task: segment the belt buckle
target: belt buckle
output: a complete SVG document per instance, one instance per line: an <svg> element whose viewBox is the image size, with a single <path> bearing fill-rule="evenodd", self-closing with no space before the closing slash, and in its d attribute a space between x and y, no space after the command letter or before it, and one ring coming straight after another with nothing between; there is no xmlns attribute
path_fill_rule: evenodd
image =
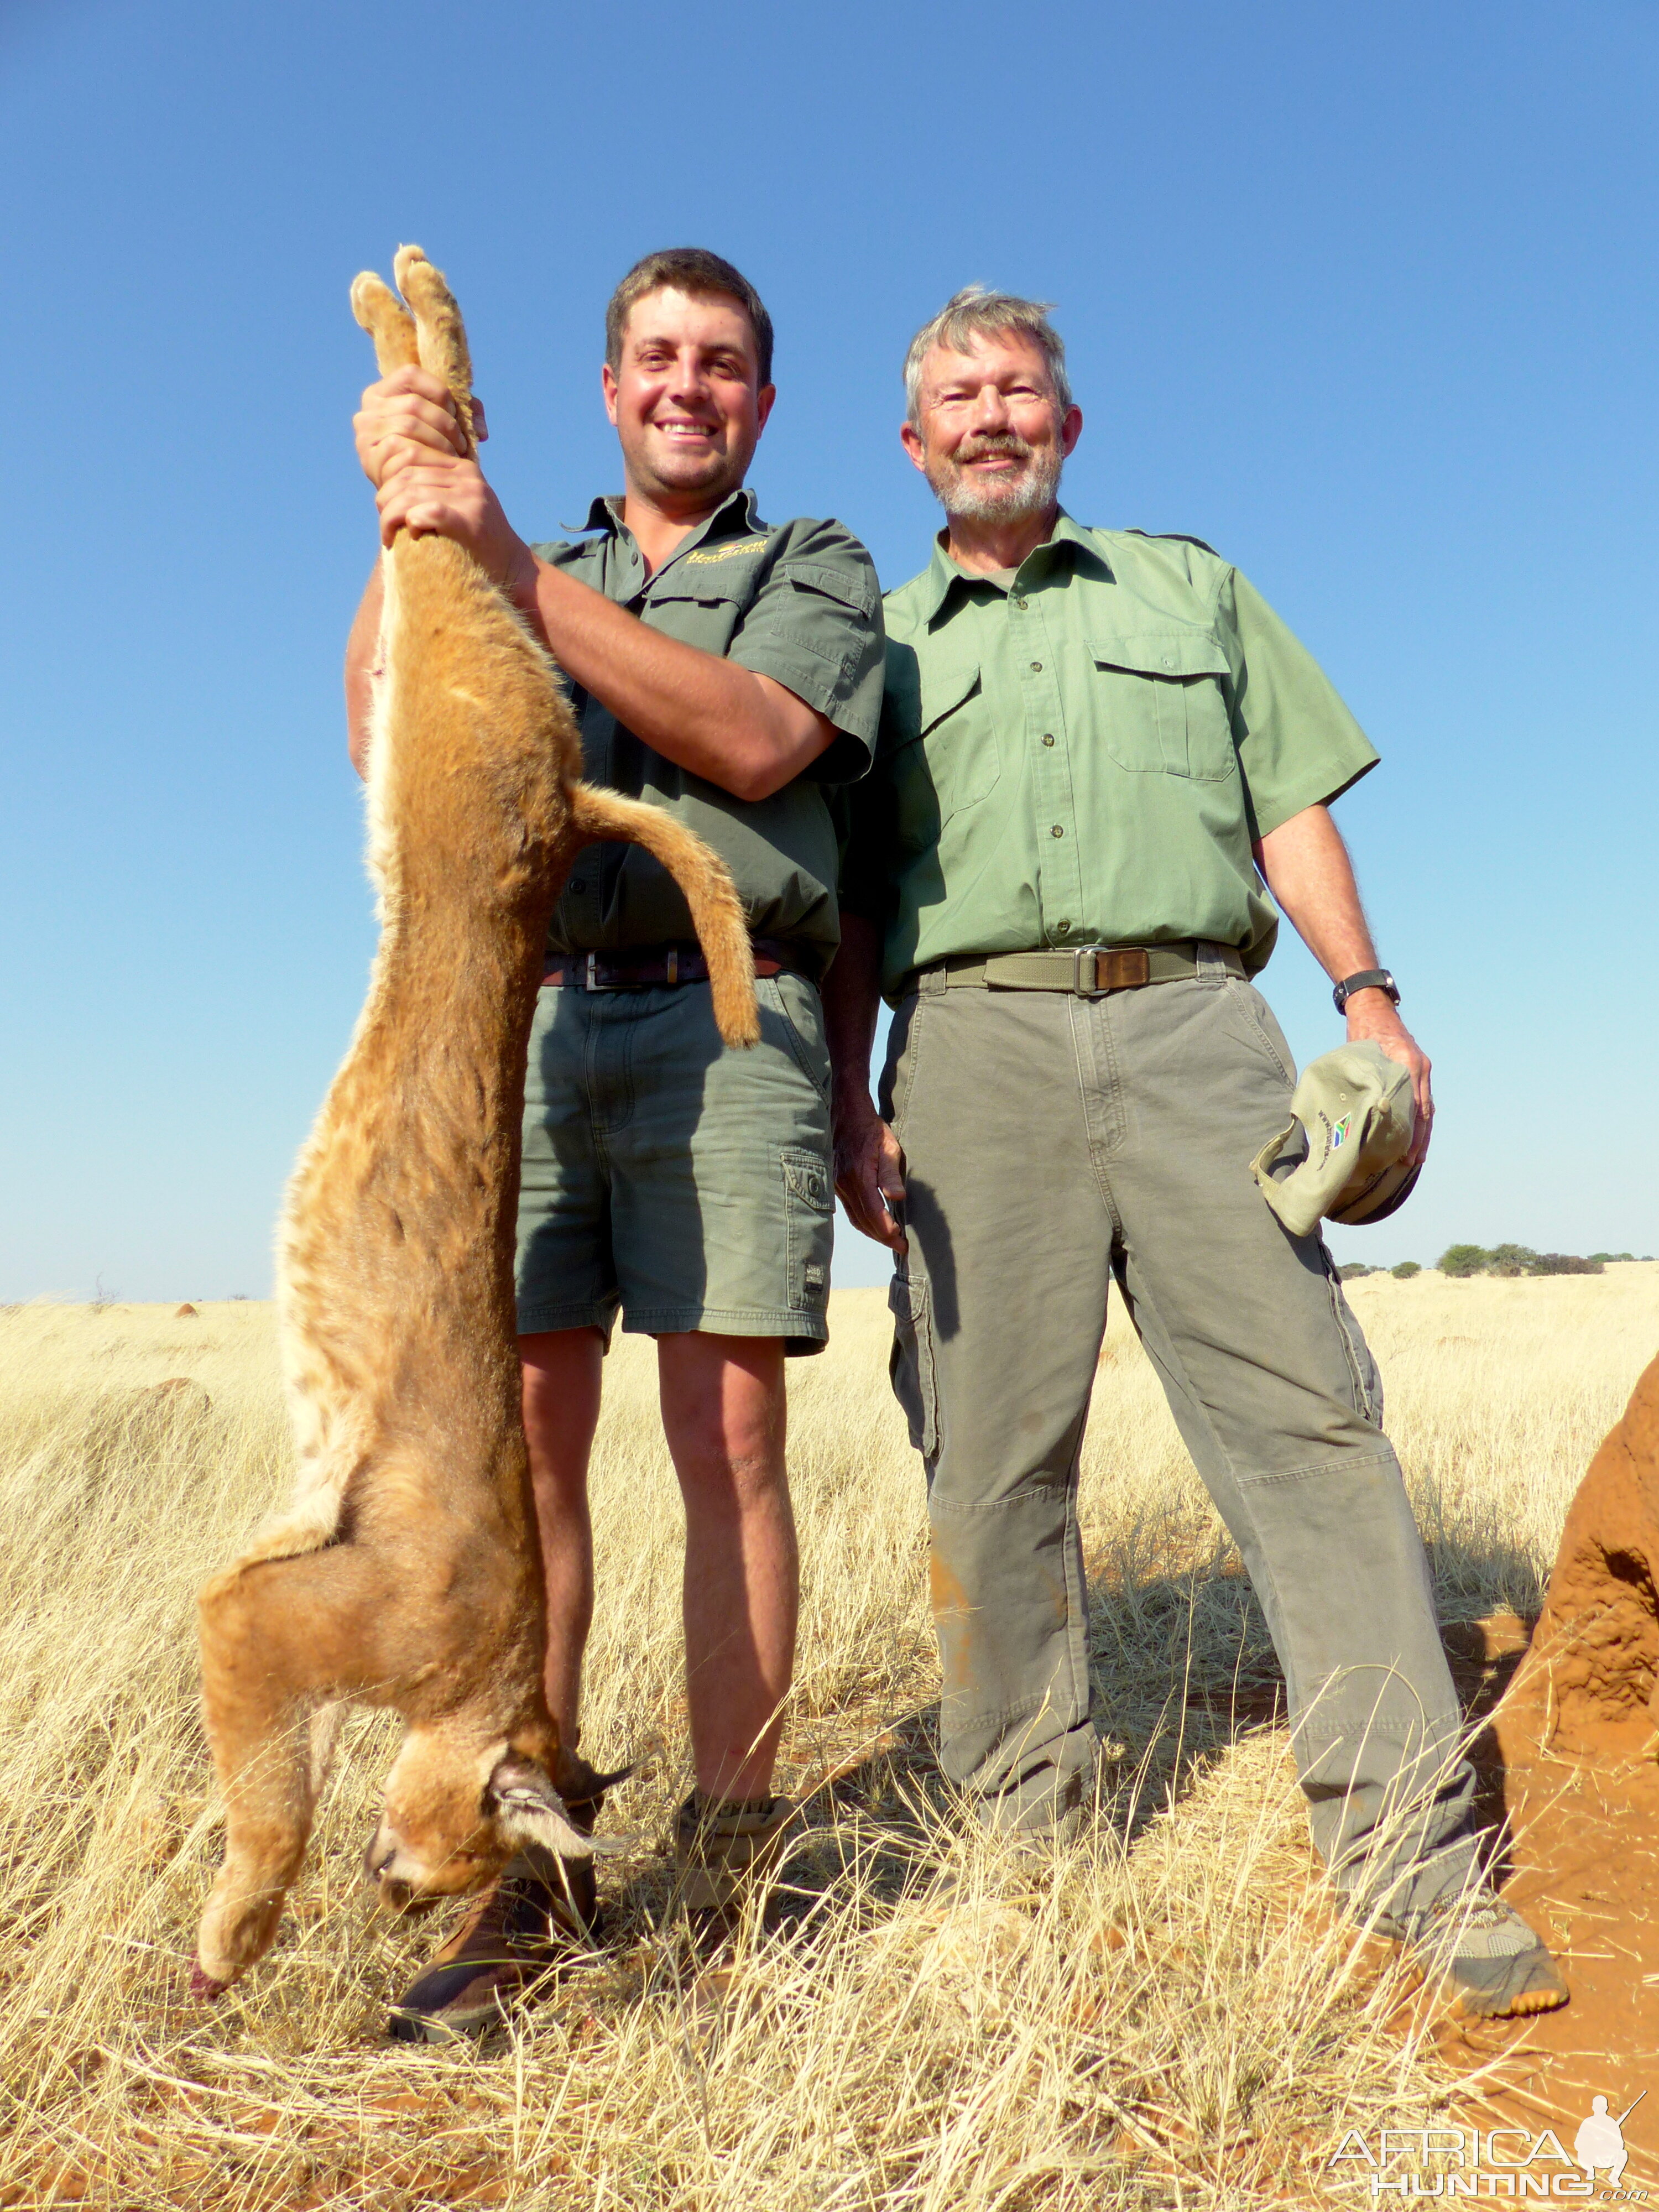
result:
<svg viewBox="0 0 1659 2212"><path fill-rule="evenodd" d="M1110 987L1099 982L1099 956L1111 948L1097 944L1074 949L1073 992L1077 995L1090 999L1105 994ZM1085 959L1090 963L1089 981L1086 986L1083 981Z"/></svg>
<svg viewBox="0 0 1659 2212"><path fill-rule="evenodd" d="M1150 958L1146 948L1115 946L1097 944L1077 949L1074 953L1074 977L1073 989L1079 995L1091 999L1108 994L1115 990L1137 988L1150 981ZM1125 966L1131 970L1116 981L1102 981L1102 956L1123 955ZM1085 987L1083 979L1083 962L1086 957L1091 963L1089 984Z"/></svg>
<svg viewBox="0 0 1659 2212"><path fill-rule="evenodd" d="M584 988L590 993L616 991L625 988L620 983L599 981L597 963L600 956L590 951L585 957Z"/></svg>

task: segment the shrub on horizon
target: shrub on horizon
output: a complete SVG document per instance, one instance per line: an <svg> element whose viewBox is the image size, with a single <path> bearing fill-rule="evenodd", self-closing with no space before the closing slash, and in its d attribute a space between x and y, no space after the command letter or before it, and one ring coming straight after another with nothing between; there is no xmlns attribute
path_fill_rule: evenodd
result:
<svg viewBox="0 0 1659 2212"><path fill-rule="evenodd" d="M1587 1258L1576 1255L1550 1253L1537 1255L1532 1272L1540 1275L1601 1274L1605 1272L1603 1261L1595 1255Z"/></svg>
<svg viewBox="0 0 1659 2212"><path fill-rule="evenodd" d="M1454 1278L1468 1278L1486 1272L1492 1256L1485 1248L1468 1243L1451 1245L1442 1255L1437 1265L1443 1275Z"/></svg>
<svg viewBox="0 0 1659 2212"><path fill-rule="evenodd" d="M1422 1272L1419 1263L1408 1260L1395 1264L1389 1271L1395 1279L1407 1279Z"/></svg>
<svg viewBox="0 0 1659 2212"><path fill-rule="evenodd" d="M1533 1249L1506 1243L1492 1249L1487 1255L1486 1271L1501 1277L1513 1278L1537 1272L1539 1255Z"/></svg>

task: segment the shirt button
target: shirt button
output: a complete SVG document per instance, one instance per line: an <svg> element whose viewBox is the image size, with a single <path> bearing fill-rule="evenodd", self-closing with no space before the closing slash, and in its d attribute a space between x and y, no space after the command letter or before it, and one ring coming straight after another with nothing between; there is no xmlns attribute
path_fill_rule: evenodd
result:
<svg viewBox="0 0 1659 2212"><path fill-rule="evenodd" d="M587 887L584 879L574 879L570 882L568 888L574 893L583 893Z"/></svg>
<svg viewBox="0 0 1659 2212"><path fill-rule="evenodd" d="M1026 611L1028 603L1026 598L1021 597L1016 599L1015 604L1018 609L1021 611Z"/></svg>
<svg viewBox="0 0 1659 2212"><path fill-rule="evenodd" d="M1033 661L1030 665L1031 672L1042 672L1042 664L1039 661Z"/></svg>
<svg viewBox="0 0 1659 2212"><path fill-rule="evenodd" d="M1162 665L1167 669L1172 669L1174 665L1173 657L1165 654L1162 660Z"/></svg>
<svg viewBox="0 0 1659 2212"><path fill-rule="evenodd" d="M1055 742L1054 733L1043 733L1041 741L1045 747L1053 747Z"/></svg>
<svg viewBox="0 0 1659 2212"><path fill-rule="evenodd" d="M1052 837L1058 839L1063 837L1065 833L1062 825L1056 824L1052 826L1050 834Z"/></svg>
<svg viewBox="0 0 1659 2212"><path fill-rule="evenodd" d="M1056 921L1054 927L1054 934L1057 935L1062 935L1069 930L1070 925L1068 919L1061 918Z"/></svg>

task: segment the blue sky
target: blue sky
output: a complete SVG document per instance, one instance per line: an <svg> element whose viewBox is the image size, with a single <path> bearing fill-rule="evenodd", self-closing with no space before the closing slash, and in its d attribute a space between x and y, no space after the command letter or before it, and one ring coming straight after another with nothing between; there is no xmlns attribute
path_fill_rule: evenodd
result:
<svg viewBox="0 0 1659 2212"><path fill-rule="evenodd" d="M415 238L450 272L466 312L492 428L490 472L526 536L551 536L619 476L597 394L603 303L622 270L658 244L708 243L750 272L777 321L780 402L755 471L767 514L838 514L866 540L888 584L921 566L934 517L896 442L899 360L911 329L973 277L1056 300L1087 424L1064 495L1083 520L1202 535L1250 574L1327 666L1385 757L1340 809L1386 959L1436 1066L1442 1112L1431 1165L1410 1206L1385 1228L1336 1233L1340 1258L1430 1260L1454 1237L1569 1249L1658 1249L1653 996L1656 133L1659 14L1647 0L1565 5L986 5L587 6L0 0L0 185L11 384L0 592L0 1297L264 1295L280 1185L347 1039L373 945L357 788L343 753L338 662L374 540L348 421L370 360L345 298L351 275ZM1318 972L1290 945L1265 983L1302 1058L1340 1037ZM877 1280L880 1264L843 1231L839 1279Z"/></svg>

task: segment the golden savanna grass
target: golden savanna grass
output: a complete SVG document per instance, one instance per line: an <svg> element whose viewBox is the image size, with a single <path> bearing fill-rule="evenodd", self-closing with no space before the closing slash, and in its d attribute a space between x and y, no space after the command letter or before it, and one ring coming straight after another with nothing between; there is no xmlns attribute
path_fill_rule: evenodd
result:
<svg viewBox="0 0 1659 2212"><path fill-rule="evenodd" d="M1036 2212L1036 2208L1333 2203L1318 2167L1346 2128L1426 2124L1449 2086L1431 2049L1389 2028L1406 1983L1355 1948L1324 1912L1271 1698L1275 1673L1261 1620L1121 1315L1109 1333L1085 1460L1103 1755L1100 1808L1085 1840L1048 1869L966 1833L930 1756L936 1674L926 1606L921 1474L885 1386L886 1312L878 1292L838 1293L830 1352L791 1369L792 1459L805 1565L804 1640L785 1755L813 1826L767 1912L715 1961L694 1956L672 1914L658 1844L686 1783L678 1646L679 1504L658 1431L649 1345L618 1341L596 1461L600 1591L583 1748L600 1764L643 1759L605 1818L639 1836L638 1853L604 1869L613 1942L493 2048L405 2049L380 2040L386 1997L431 1947L434 1924L391 1925L368 1911L357 1868L392 1743L386 1720L354 1719L276 1951L214 2010L190 2003L186 1962L222 1837L196 1706L193 1593L286 1488L290 1467L267 1308L23 1307L0 1313L0 1510L5 1532L0 1675L0 2203L386 2207L466 2203L683 2212ZM1592 1279L1361 1281L1351 1293L1378 1354L1448 1621L1535 1607L1568 1498L1659 1339L1659 1266L1625 1265Z"/></svg>

